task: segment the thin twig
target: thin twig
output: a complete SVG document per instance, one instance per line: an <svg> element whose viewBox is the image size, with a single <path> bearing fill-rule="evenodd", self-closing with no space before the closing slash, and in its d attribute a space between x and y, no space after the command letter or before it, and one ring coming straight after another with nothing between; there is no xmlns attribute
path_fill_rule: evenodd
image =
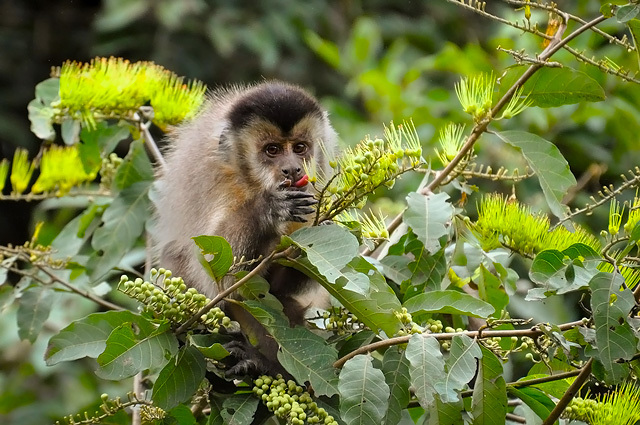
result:
<svg viewBox="0 0 640 425"><path fill-rule="evenodd" d="M593 361L591 357L582 368L579 374L569 388L558 402L555 407L549 415L544 421L542 425L552 425L558 419L569 403L573 399L575 395L586 381L590 375Z"/></svg>
<svg viewBox="0 0 640 425"><path fill-rule="evenodd" d="M226 297L235 291L260 272L271 263L272 260L290 255L293 250L289 248L283 251L273 251L242 278L233 285L221 292L199 311L191 317L176 330L176 335L186 331L196 320L207 313Z"/></svg>
<svg viewBox="0 0 640 425"><path fill-rule="evenodd" d="M440 341L447 340L451 340L454 336L465 335L473 339L478 338L507 337L517 336L520 337L525 336L534 337L544 334L544 331L538 328L538 325L529 329L515 330L494 330L468 331L449 333L441 333L423 334L427 337L432 337ZM412 335L395 337L379 341L360 347L341 358L336 361L333 366L336 368L341 368L345 362L359 354L365 354L379 349L401 344L408 343ZM585 320L581 320L558 325L559 330L567 330L585 324Z"/></svg>

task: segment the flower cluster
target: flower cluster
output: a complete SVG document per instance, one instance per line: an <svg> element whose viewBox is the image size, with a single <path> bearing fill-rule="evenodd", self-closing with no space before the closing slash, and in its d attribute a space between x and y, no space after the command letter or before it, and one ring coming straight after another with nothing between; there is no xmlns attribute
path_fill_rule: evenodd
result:
<svg viewBox="0 0 640 425"><path fill-rule="evenodd" d="M27 189L36 166L35 162L28 159L28 151L25 149L18 148L14 153L11 170L11 174L10 179L12 187L12 193L17 194L21 194Z"/></svg>
<svg viewBox="0 0 640 425"><path fill-rule="evenodd" d="M138 278L132 281L124 274L121 279L117 288L121 291L144 304L147 310L152 312L175 323L179 324L198 313L210 301L205 295L198 293L195 288L188 288L181 277L172 277L171 271L161 268L151 270L151 282ZM220 326L226 327L230 324L230 320L219 307L215 307L199 318L200 323L204 325L210 332L216 333Z"/></svg>
<svg viewBox="0 0 640 425"><path fill-rule="evenodd" d="M422 151L416 129L412 122L407 122L401 125L385 127L384 140L379 138L373 139L367 137L353 148L347 148L340 158L330 160L329 164L334 170L334 175L330 179L317 173L313 164L305 164L305 171L309 179L320 192L319 210L320 216L324 219L331 219L349 208L362 208L366 202L366 196L382 185L392 187L397 177L403 173L422 165Z"/></svg>
<svg viewBox="0 0 640 425"><path fill-rule="evenodd" d="M39 193L57 190L57 195L61 196L65 194L73 187L83 183L93 181L96 177L99 169L86 170L79 153L77 145L63 147L62 146L53 145L43 152L40 164L40 174L33 186L31 190L32 193Z"/></svg>
<svg viewBox="0 0 640 425"><path fill-rule="evenodd" d="M344 308L332 308L328 311L325 311L322 315L323 323L326 330L334 332L340 335L344 335L351 334L360 330L364 326L357 319Z"/></svg>
<svg viewBox="0 0 640 425"><path fill-rule="evenodd" d="M295 425L314 424L337 425L335 419L326 412L324 408L318 407L308 392L291 380L285 381L281 375L277 375L275 379L269 376L262 376L254 381L253 393L259 397L271 412L273 412L278 418L285 419L287 424Z"/></svg>
<svg viewBox="0 0 640 425"><path fill-rule="evenodd" d="M59 108L60 115L69 115L73 118L82 120L88 127L94 127L97 118L130 118L142 106L150 104L154 110L154 122L162 128L193 117L203 102L206 86L198 81L184 82L183 78L176 75L162 67L151 62L138 62L132 63L125 59L113 57L109 58L95 58L89 63L80 63L73 61L66 61L60 69L53 72L60 80L60 104L52 106Z"/></svg>
<svg viewBox="0 0 640 425"><path fill-rule="evenodd" d="M509 200L497 194L491 194L483 198L478 206L479 217L476 223L471 224L471 229L481 243L483 250L488 251L504 246L525 255L534 255L545 249L553 249L562 250L576 243L582 243L596 250L600 250L600 244L598 240L584 229L576 225L573 233L561 225L550 231L550 221L546 215L532 213L529 207L514 200Z"/></svg>
<svg viewBox="0 0 640 425"><path fill-rule="evenodd" d="M403 324L403 328L398 332L396 336L404 336L410 334L423 333L423 329L419 325L413 321L412 315L409 313L405 307L402 307L401 311L395 311L394 314L399 321Z"/></svg>

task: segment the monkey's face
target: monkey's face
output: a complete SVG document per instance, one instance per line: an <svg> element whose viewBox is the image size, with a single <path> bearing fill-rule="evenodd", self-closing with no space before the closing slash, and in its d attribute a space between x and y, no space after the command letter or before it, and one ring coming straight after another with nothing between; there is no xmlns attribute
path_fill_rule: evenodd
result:
<svg viewBox="0 0 640 425"><path fill-rule="evenodd" d="M258 184L266 189L277 187L298 188L296 184L305 176L304 161L311 161L316 154L322 134L318 119L314 117L305 117L288 132L284 132L275 125L263 120L255 120L238 134L238 140L243 146L240 150L250 157L244 159L244 165L247 169L248 175L255 179ZM301 189L305 184L299 184Z"/></svg>

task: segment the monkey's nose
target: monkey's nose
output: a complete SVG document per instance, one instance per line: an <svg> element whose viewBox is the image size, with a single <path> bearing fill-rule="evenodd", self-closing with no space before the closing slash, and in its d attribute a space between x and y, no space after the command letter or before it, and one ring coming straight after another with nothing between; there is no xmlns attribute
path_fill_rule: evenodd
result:
<svg viewBox="0 0 640 425"><path fill-rule="evenodd" d="M301 178L303 173L301 168L299 167L292 167L290 168L284 168L283 167L282 172L285 178L291 179L293 182L297 181Z"/></svg>

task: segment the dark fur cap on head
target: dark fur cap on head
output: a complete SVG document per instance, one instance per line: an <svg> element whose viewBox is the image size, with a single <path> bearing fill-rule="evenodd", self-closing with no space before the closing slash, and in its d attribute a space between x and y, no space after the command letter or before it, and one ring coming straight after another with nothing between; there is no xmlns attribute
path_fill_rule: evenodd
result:
<svg viewBox="0 0 640 425"><path fill-rule="evenodd" d="M314 115L320 118L324 115L321 108L316 100L301 88L281 82L265 82L250 89L238 100L228 114L228 118L232 128L241 129L245 127L257 118L266 120L279 128L283 134L287 133L305 116Z"/></svg>

